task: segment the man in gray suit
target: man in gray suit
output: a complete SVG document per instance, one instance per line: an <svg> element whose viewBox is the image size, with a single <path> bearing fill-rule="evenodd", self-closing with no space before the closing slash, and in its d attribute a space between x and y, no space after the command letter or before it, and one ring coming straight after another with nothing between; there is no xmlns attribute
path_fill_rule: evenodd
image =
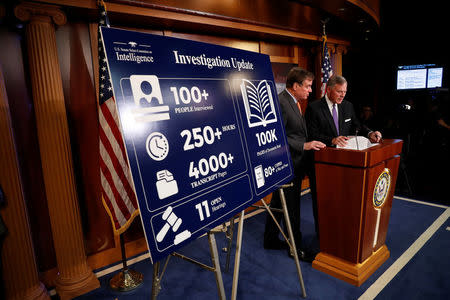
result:
<svg viewBox="0 0 450 300"><path fill-rule="evenodd" d="M319 150L325 147L324 143L317 141L308 141L308 136L306 123L301 109L300 102L306 100L312 90L312 83L314 79L314 75L310 72L295 66L288 72L286 83L286 89L279 94L279 99L282 116L294 169L293 187L284 189L287 207L292 228L299 259L310 262L314 259L313 255L307 251L302 247L302 237L300 229L300 204L301 182L303 178L313 172L313 150ZM264 248L269 249L280 249L287 248L286 244L278 238L278 229L270 216L271 215L267 215L264 237ZM278 190L273 195L271 203L271 207L280 209L281 205ZM282 220L282 213L274 213L278 221ZM315 188L311 187L311 191L313 198L313 203L315 198Z"/></svg>

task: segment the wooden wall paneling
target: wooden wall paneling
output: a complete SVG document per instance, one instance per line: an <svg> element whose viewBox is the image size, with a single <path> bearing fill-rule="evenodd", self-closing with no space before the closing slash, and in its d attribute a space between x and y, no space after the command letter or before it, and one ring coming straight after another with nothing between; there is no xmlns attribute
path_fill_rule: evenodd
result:
<svg viewBox="0 0 450 300"><path fill-rule="evenodd" d="M188 33L174 32L172 31L170 36L173 37L191 40L192 41L196 41L214 44L224 46L255 52L259 52L259 47L258 42L255 42L234 37L226 37L210 35L206 35L193 33Z"/></svg>
<svg viewBox="0 0 450 300"><path fill-rule="evenodd" d="M69 38L70 53L69 57L70 63L68 70L61 72L69 74L69 91L65 96L70 126L74 163L84 235L85 237L87 254L95 253L109 248L114 247L114 239L110 219L103 206L101 196L99 169L99 139L96 91L94 87L92 69L92 61L88 27L84 24L78 23L70 25Z"/></svg>
<svg viewBox="0 0 450 300"><path fill-rule="evenodd" d="M204 13L190 9L180 9L176 7L168 8L165 6L149 5L139 2L136 6L130 5L130 2L120 1L115 1L116 3L107 2L107 9L112 21L115 19L122 20L143 26L151 26L168 28L172 30L180 29L201 32L212 32L231 35L253 37L267 36L271 37L314 40L318 40L321 38L314 34L302 33L301 30L292 29L292 26L282 27L276 22L259 22L245 19L245 17L237 18ZM90 10L96 10L96 1L87 1L47 0L46 2L51 3L74 6ZM310 9L306 9L308 15L314 12ZM318 28L320 26L319 18L317 19ZM289 20L284 14L283 20ZM311 18L305 18L305 20L311 20Z"/></svg>
<svg viewBox="0 0 450 300"><path fill-rule="evenodd" d="M132 24L136 27L151 27L163 29L210 33L245 37L251 39L267 39L297 42L303 40L320 41L322 28L320 24L321 14L318 9L290 1L267 2L256 3L252 0L239 1L239 6L250 9L228 9L221 13L217 13L217 8L223 4L230 7L230 3L213 1L212 0L208 8L204 3L193 0L184 2L150 1L111 0L106 2L110 20L119 20L123 24ZM41 2L57 4L64 6L77 8L77 14L87 12L92 13L97 10L97 5L95 0L78 1L74 0L45 0ZM334 36L328 36L328 42L347 45L351 44L347 40Z"/></svg>
<svg viewBox="0 0 450 300"><path fill-rule="evenodd" d="M196 15L175 11L171 11L149 8L141 8L112 3L109 6L109 12L119 12L134 15L137 17L142 16L159 19L156 23L160 23L162 22L171 26L178 23L184 23L186 24L185 28L193 29L196 27L205 32L208 31L215 31L219 30L223 33L230 33L235 34L238 32L247 32L247 34L251 34L278 35L288 37L292 36L297 38L316 39L317 37L311 34L304 34L297 31L278 28L272 28L262 25L248 23L244 24L236 20L222 19L213 16L203 15Z"/></svg>
<svg viewBox="0 0 450 300"><path fill-rule="evenodd" d="M347 47L343 45L335 45L335 50L333 54L334 58L334 66L333 70L335 70L336 74L342 76L343 72L343 54L344 56L347 52Z"/></svg>
<svg viewBox="0 0 450 300"><path fill-rule="evenodd" d="M379 26L380 22L380 0L345 0L348 2L356 6L357 6L370 15L373 19Z"/></svg>
<svg viewBox="0 0 450 300"><path fill-rule="evenodd" d="M321 76L322 50L322 46L321 44L317 44L312 50L313 54L315 55L314 58L314 66L315 82L314 87L315 85L315 90L313 90L313 95L309 96L314 98L311 99L319 99L321 96Z"/></svg>
<svg viewBox="0 0 450 300"><path fill-rule="evenodd" d="M286 64L286 66L291 65L288 69L284 68L280 68L276 65L273 64L274 76L276 78L276 82L280 84L281 78L284 78L284 83L286 78L287 73L292 66L299 66L314 73L314 71L309 69L310 61L309 63L310 57L307 56L308 51L306 46L294 44L289 45L277 43L269 43L262 41L260 43L261 53L269 54L272 63ZM302 101L301 106L303 112L305 112L308 104L309 99L305 101ZM284 74L279 74L279 70L283 70Z"/></svg>
<svg viewBox="0 0 450 300"><path fill-rule="evenodd" d="M286 44L270 42L260 41L260 52L264 54L267 54L272 56L287 57L295 57L296 54L294 49L294 45L292 44Z"/></svg>
<svg viewBox="0 0 450 300"><path fill-rule="evenodd" d="M301 68L309 70L308 62L307 49L304 47L303 47L296 45L296 49L298 60L298 64Z"/></svg>
<svg viewBox="0 0 450 300"><path fill-rule="evenodd" d="M135 31L157 35L164 35L164 31L155 29L139 27L135 27L125 26L119 25L119 26L110 23L110 26L113 27L122 29L126 30Z"/></svg>
<svg viewBox="0 0 450 300"><path fill-rule="evenodd" d="M296 50L295 45L288 44L272 43L262 41L259 42L260 49L260 53L266 54L270 56L270 62L281 63L294 64L298 64L298 53Z"/></svg>
<svg viewBox="0 0 450 300"><path fill-rule="evenodd" d="M122 254L121 254L119 237L118 235L114 236L115 242L116 247L107 249L97 253L88 256L88 264L92 269L96 269L101 268L108 265L115 264L120 264L122 259ZM148 251L147 243L144 237L131 241L127 241L125 244L125 251L127 257L131 257Z"/></svg>

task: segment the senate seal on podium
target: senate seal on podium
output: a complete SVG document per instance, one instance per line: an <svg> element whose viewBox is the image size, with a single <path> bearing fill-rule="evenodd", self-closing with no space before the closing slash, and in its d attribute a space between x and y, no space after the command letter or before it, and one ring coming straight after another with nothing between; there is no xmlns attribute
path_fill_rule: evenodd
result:
<svg viewBox="0 0 450 300"><path fill-rule="evenodd" d="M384 203L387 196L388 195L391 183L391 176L389 168L385 168L381 174L379 176L376 182L373 194L373 204L375 208L380 208Z"/></svg>

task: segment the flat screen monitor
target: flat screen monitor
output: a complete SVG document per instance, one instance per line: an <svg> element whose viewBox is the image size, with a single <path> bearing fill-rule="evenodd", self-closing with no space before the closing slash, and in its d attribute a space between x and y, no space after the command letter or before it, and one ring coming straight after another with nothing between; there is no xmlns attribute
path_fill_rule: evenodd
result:
<svg viewBox="0 0 450 300"><path fill-rule="evenodd" d="M434 64L424 64L422 65L416 65L398 66L397 73L397 90L423 89L430 88L438 88L442 87L443 71L443 67L438 66Z"/></svg>
<svg viewBox="0 0 450 300"><path fill-rule="evenodd" d="M438 67L434 68L429 68L427 74L427 88L429 88L442 87L443 69L442 67Z"/></svg>

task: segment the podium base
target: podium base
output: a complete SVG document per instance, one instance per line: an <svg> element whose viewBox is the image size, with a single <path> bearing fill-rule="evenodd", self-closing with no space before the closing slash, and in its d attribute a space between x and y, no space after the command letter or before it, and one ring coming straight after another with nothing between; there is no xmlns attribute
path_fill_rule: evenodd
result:
<svg viewBox="0 0 450 300"><path fill-rule="evenodd" d="M390 257L390 253L385 244L383 246L374 253L362 263L355 264L322 252L318 254L312 264L312 267L325 273L359 287L361 285Z"/></svg>

